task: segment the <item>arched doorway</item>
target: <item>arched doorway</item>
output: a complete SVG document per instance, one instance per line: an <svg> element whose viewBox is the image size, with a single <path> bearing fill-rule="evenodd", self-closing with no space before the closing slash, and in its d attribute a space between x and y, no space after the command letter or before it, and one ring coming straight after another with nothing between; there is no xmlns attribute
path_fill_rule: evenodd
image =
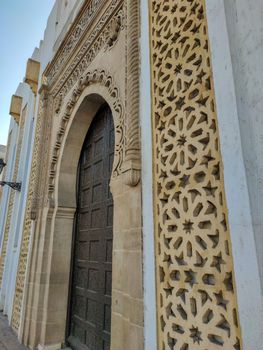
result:
<svg viewBox="0 0 263 350"><path fill-rule="evenodd" d="M112 266L113 213L113 202L109 187L114 155L114 127L112 115L109 106L105 104L98 111L91 124L84 142L79 162L79 169L77 185L77 208L74 233L74 247L69 308L68 327L69 332L68 342L74 350L110 350L111 312Z"/></svg>

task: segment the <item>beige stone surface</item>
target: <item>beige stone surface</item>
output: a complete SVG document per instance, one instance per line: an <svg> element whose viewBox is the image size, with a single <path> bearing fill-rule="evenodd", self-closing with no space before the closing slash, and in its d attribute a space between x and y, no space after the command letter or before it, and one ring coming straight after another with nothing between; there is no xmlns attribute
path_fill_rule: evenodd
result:
<svg viewBox="0 0 263 350"><path fill-rule="evenodd" d="M25 78L25 82L28 83L34 94L36 95L38 86L39 75L40 69L40 62L34 60L30 58L27 62Z"/></svg>
<svg viewBox="0 0 263 350"><path fill-rule="evenodd" d="M17 123L19 124L21 111L22 105L22 97L15 95L13 95L11 99L11 101L9 113L14 119L16 122Z"/></svg>
<svg viewBox="0 0 263 350"><path fill-rule="evenodd" d="M214 93L210 51L204 0L184 0L177 2L150 1L151 37L152 110L154 163L155 249L156 254L158 341L159 349L201 350L232 349L242 349L242 342L239 324L230 236L228 224L228 215L224 191L223 166L220 151L220 144Z"/></svg>

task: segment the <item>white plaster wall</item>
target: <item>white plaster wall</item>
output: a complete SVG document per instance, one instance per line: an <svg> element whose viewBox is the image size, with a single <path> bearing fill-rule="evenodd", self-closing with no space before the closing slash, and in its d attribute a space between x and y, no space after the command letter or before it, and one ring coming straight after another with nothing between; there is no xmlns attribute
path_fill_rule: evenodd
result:
<svg viewBox="0 0 263 350"><path fill-rule="evenodd" d="M236 97L244 159L245 163L254 231L261 279L261 285L263 289L263 217L262 213L263 193L263 98L263 4L262 0L238 0L233 1L225 0L226 17L229 36L231 57L233 65L234 81L236 89Z"/></svg>
<svg viewBox="0 0 263 350"><path fill-rule="evenodd" d="M234 67L237 63L238 57L231 57L231 42L226 21L228 8L224 6L224 0L206 0L209 38L211 50L219 129L224 172L224 177L233 255L239 314L244 350L263 350L263 324L262 301L259 270L254 233L255 227L253 220L253 206L249 200L250 186L259 187L258 179L249 177L249 172L244 167L248 165L241 149L249 146L249 140L244 139L242 132L242 120L243 116L247 121L247 129L254 128L252 118L258 119L247 109L242 112L239 108L240 99L246 98L240 95L242 90L238 83ZM257 87L245 80L241 83L249 90L251 96ZM226 1L228 5L242 4L242 0L237 1ZM231 25L235 25L236 18L231 16ZM261 189L258 190L257 199L261 198ZM238 28L244 33L248 28ZM260 144L256 144L257 149L258 154ZM248 137L252 130L247 130ZM257 12L260 7L257 1ZM254 19L249 21L253 23Z"/></svg>
<svg viewBox="0 0 263 350"><path fill-rule="evenodd" d="M140 111L142 162L142 179L143 235L143 269L144 291L144 328L145 350L157 350L157 339L156 300L155 264L155 244L153 214L153 187L152 152L151 97L150 62L149 41L149 22L148 3L145 1L141 1L141 27L140 50L141 55L140 88Z"/></svg>

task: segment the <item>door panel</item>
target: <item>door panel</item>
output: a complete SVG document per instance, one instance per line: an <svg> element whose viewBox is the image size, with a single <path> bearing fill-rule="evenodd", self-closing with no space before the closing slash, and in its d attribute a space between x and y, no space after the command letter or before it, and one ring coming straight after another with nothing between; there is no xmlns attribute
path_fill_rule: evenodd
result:
<svg viewBox="0 0 263 350"><path fill-rule="evenodd" d="M114 155L114 127L111 112L108 106L104 106L99 111L92 122L85 140L80 158L79 167L78 198L78 204L75 227L76 227L71 288L71 296L69 326L69 343L72 348L78 350L110 350L111 309L112 269L112 244L113 234L112 230L113 220L113 202L109 187Z"/></svg>

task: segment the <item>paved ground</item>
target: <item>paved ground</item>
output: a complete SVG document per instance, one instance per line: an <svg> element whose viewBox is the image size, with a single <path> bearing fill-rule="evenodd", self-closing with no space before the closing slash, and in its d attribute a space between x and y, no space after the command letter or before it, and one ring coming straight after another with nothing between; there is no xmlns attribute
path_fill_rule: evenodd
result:
<svg viewBox="0 0 263 350"><path fill-rule="evenodd" d="M1 312L0 315L0 350L28 350L28 349L20 344L19 343L16 336L10 327L9 327L7 319Z"/></svg>

